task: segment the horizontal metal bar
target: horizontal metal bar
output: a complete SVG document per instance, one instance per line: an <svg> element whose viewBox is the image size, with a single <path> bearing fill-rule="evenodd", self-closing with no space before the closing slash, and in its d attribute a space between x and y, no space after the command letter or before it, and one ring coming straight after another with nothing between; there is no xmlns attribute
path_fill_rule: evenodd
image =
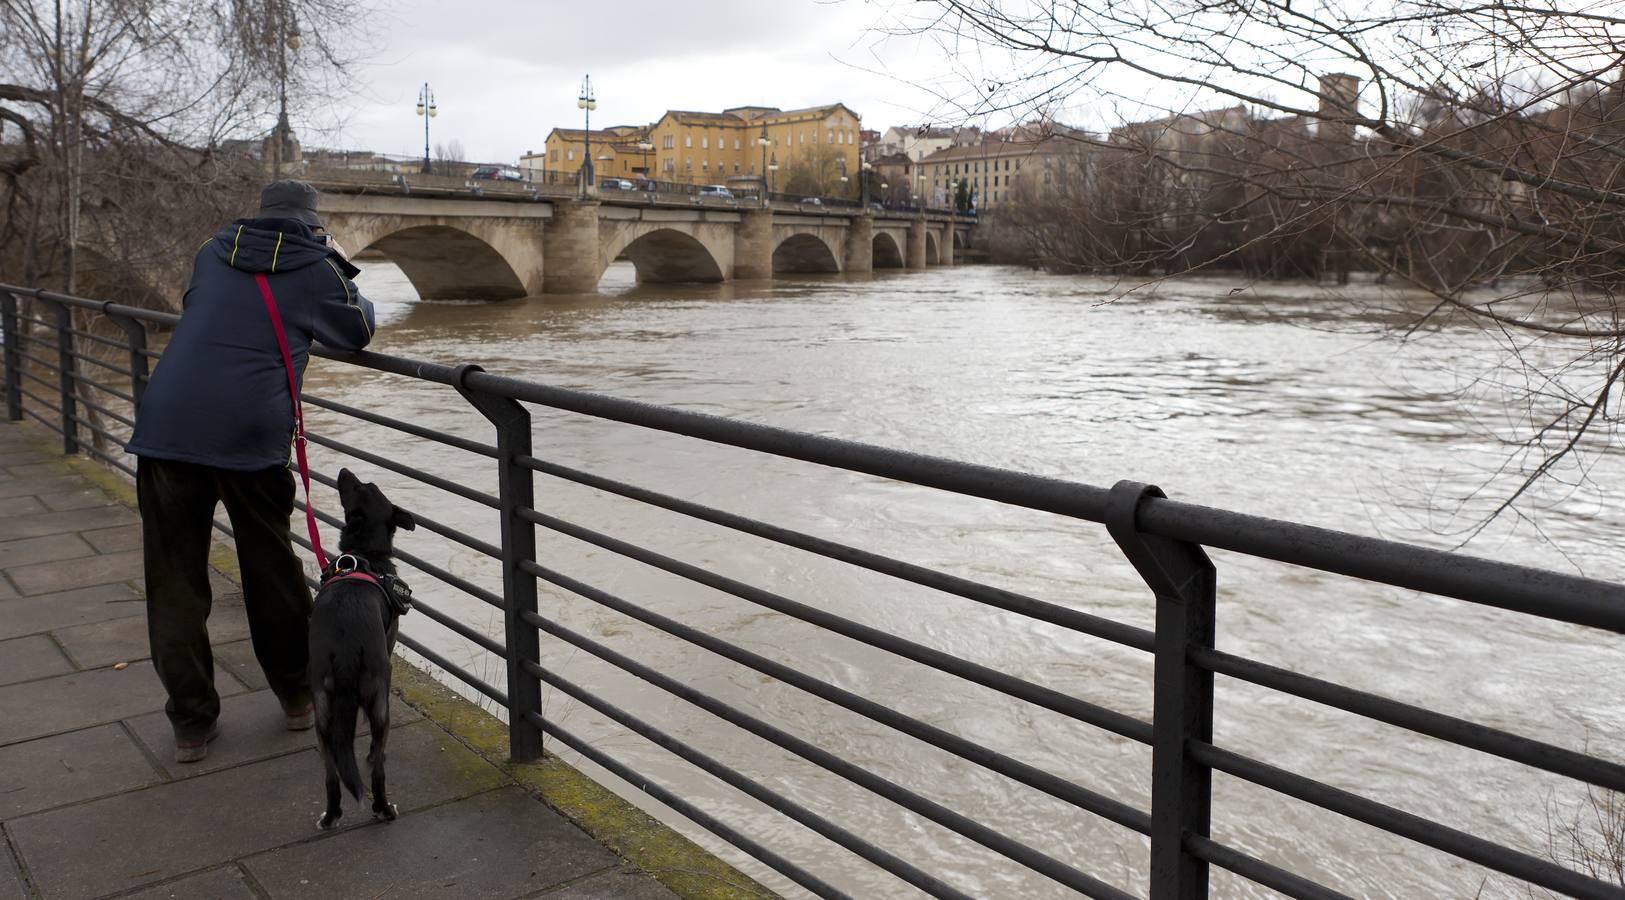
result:
<svg viewBox="0 0 1625 900"><path fill-rule="evenodd" d="M310 404L359 419L491 458L498 456L496 447L424 427L310 394L302 394L302 399Z"/></svg>
<svg viewBox="0 0 1625 900"><path fill-rule="evenodd" d="M58 327L56 322L40 318L33 317L25 315L19 313L17 317L20 321L48 327L54 330ZM35 292L31 289L14 289L20 293L26 293L31 295Z"/></svg>
<svg viewBox="0 0 1625 900"><path fill-rule="evenodd" d="M1403 728L1438 739L1613 790L1625 792L1625 766L1398 701L1215 650L1198 648L1189 655L1193 663L1216 673L1226 675Z"/></svg>
<svg viewBox="0 0 1625 900"><path fill-rule="evenodd" d="M1229 870L1254 882L1298 900L1353 900L1353 898L1199 835L1185 834L1184 841L1187 851L1201 859Z"/></svg>
<svg viewBox="0 0 1625 900"><path fill-rule="evenodd" d="M345 443L307 431L306 436L310 441L437 488L495 509L499 508L498 499L492 495L477 491L440 477L369 452Z"/></svg>
<svg viewBox="0 0 1625 900"><path fill-rule="evenodd" d="M137 477L136 470L122 461L104 453L92 444L87 443L81 446L81 449L99 458L106 463L124 472L133 478Z"/></svg>
<svg viewBox="0 0 1625 900"><path fill-rule="evenodd" d="M135 426L135 421L114 410L81 396L77 398L79 403L113 419L118 422L132 428Z"/></svg>
<svg viewBox="0 0 1625 900"><path fill-rule="evenodd" d="M526 711L525 716L528 721L614 775L773 869L818 896L834 900L852 900L851 896L830 886L753 839L698 808L676 793L608 756L562 727L533 712Z"/></svg>
<svg viewBox="0 0 1625 900"><path fill-rule="evenodd" d="M845 545L561 465L527 456L518 458L519 463L535 471L679 513L887 575L1148 652L1152 650L1153 632L1051 603L993 587Z"/></svg>
<svg viewBox="0 0 1625 900"><path fill-rule="evenodd" d="M26 415L34 419L59 435L64 433L63 428L35 412L30 408L25 406L21 411Z"/></svg>
<svg viewBox="0 0 1625 900"><path fill-rule="evenodd" d="M68 328L68 332L73 335L84 338L88 340L128 351L130 348L128 339L122 340L116 340L75 328Z"/></svg>
<svg viewBox="0 0 1625 900"><path fill-rule="evenodd" d="M24 378L34 382L42 386L56 391L60 391L60 381L52 381L41 378L25 370L19 369L18 374ZM26 391L19 381L19 390ZM30 393L29 396L35 396Z"/></svg>
<svg viewBox="0 0 1625 900"><path fill-rule="evenodd" d="M1016 697L1130 739L1150 744L1151 725L1123 714L868 626L671 558L536 511L523 509L518 512L525 520L798 619L1008 695ZM587 587L561 574L521 560L521 568L569 590L576 590L559 579Z"/></svg>
<svg viewBox="0 0 1625 900"><path fill-rule="evenodd" d="M503 602L500 596L417 556L396 546L393 551L394 558L498 609L503 609ZM317 519L342 531L343 521L316 508L313 513ZM298 511L306 510L306 504L296 497L294 504ZM289 532L308 549L314 549L300 538L297 531Z"/></svg>
<svg viewBox="0 0 1625 900"><path fill-rule="evenodd" d="M454 541L470 549L497 560L502 558L501 548L488 542L429 518L415 511L401 507L400 508L411 513L416 525ZM337 481L313 470L310 474L312 479L336 490Z"/></svg>
<svg viewBox="0 0 1625 900"><path fill-rule="evenodd" d="M828 771L1090 897L1127 900L1132 896L1010 837L738 709L537 614L525 612L523 620L643 680ZM573 694L561 685L563 678L526 660L520 664L525 671Z"/></svg>
<svg viewBox="0 0 1625 900"><path fill-rule="evenodd" d="M59 350L58 344L54 338L49 340L35 336L19 330L17 337L21 340L46 348L54 353Z"/></svg>
<svg viewBox="0 0 1625 900"><path fill-rule="evenodd" d="M61 413L61 408L54 404L44 397L19 384L18 389L22 395L33 400L37 403L56 413L59 417Z"/></svg>
<svg viewBox="0 0 1625 900"><path fill-rule="evenodd" d="M18 349L13 352L19 357L30 361L50 371L58 373L60 378L61 368L57 365L35 356L21 349Z"/></svg>
<svg viewBox="0 0 1625 900"><path fill-rule="evenodd" d="M133 373L130 369L105 362L92 356L73 351L69 351L69 355L74 358L83 361L128 377L134 377Z"/></svg>
<svg viewBox="0 0 1625 900"><path fill-rule="evenodd" d="M1618 900L1625 897L1625 888L1612 886L1550 862L1486 840L1433 821L1200 741L1188 741L1186 746L1192 758L1203 765L1447 853L1542 887L1587 900Z"/></svg>
<svg viewBox="0 0 1625 900"><path fill-rule="evenodd" d="M421 612L427 617L500 658L506 659L506 649L502 644L479 632L470 626L432 607L420 598L414 598L412 610Z"/></svg>
<svg viewBox="0 0 1625 900"><path fill-rule="evenodd" d="M146 348L142 348L136 351L136 352L143 356L156 361L162 357L162 352Z"/></svg>
<svg viewBox="0 0 1625 900"><path fill-rule="evenodd" d="M610 719L826 838L933 896L969 900L968 896L910 863L833 823L789 798L775 792L734 769L561 676L527 662L523 665L527 671Z"/></svg>
<svg viewBox="0 0 1625 900"><path fill-rule="evenodd" d="M405 634L398 634L398 643L417 653L438 667L457 678L506 709L508 704L506 693L489 684L448 659Z"/></svg>
<svg viewBox="0 0 1625 900"><path fill-rule="evenodd" d="M96 435L105 438L121 447L125 444L125 439L93 423L90 419L76 415L71 420Z"/></svg>
<svg viewBox="0 0 1625 900"><path fill-rule="evenodd" d="M1625 585L1558 573L1295 523L1274 520L1162 498L1149 497L1139 506L1136 524L1144 532L1361 579L1625 634Z"/></svg>
<svg viewBox="0 0 1625 900"><path fill-rule="evenodd" d="M1149 834L1150 815L1056 776L816 678L601 590L583 585L590 593L574 590L596 603L863 716L1077 806L1124 827Z"/></svg>
<svg viewBox="0 0 1625 900"><path fill-rule="evenodd" d="M77 383L116 397L134 405L136 400L131 394L104 384L80 377L74 379Z"/></svg>

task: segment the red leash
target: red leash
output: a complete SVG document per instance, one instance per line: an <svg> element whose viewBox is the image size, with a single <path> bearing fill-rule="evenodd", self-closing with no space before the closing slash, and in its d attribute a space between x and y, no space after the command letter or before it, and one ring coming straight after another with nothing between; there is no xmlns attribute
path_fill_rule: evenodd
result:
<svg viewBox="0 0 1625 900"><path fill-rule="evenodd" d="M323 551L310 497L310 480L305 446L306 442L302 413L302 405L282 322L267 279L263 273L256 273L255 277L273 325L287 374L295 421L294 444L300 476L303 482L308 533L316 559L321 570L326 571L328 562Z"/></svg>

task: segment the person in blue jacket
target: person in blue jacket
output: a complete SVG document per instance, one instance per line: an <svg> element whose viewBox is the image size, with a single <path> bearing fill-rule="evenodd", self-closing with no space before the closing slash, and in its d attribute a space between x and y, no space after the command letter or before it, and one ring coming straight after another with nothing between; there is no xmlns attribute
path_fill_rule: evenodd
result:
<svg viewBox="0 0 1625 900"><path fill-rule="evenodd" d="M234 221L199 248L178 325L141 399L128 451L138 457L138 497L143 529L146 598L152 658L169 698L165 708L175 733L177 762L202 760L218 730L220 703L213 681L213 661L206 624L211 605L208 559L214 508L223 501L234 534L254 652L292 730L311 727L307 622L313 602L288 532L296 481L289 467L294 418L285 367L274 329L254 275L265 274L280 312L297 380L302 378L312 340L342 351L367 346L375 330L374 309L351 280L359 273L321 225L313 186L297 181L277 181L264 188L256 216Z"/></svg>

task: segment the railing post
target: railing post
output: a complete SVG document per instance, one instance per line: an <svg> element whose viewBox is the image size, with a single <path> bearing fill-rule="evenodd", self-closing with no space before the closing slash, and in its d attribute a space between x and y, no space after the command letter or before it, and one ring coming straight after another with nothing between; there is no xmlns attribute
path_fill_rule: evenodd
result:
<svg viewBox="0 0 1625 900"><path fill-rule="evenodd" d="M8 420L16 421L22 418L22 398L20 381L21 361L19 354L20 344L18 305L15 295L8 291L0 291L0 329L4 329L3 361L6 384L6 407Z"/></svg>
<svg viewBox="0 0 1625 900"><path fill-rule="evenodd" d="M1145 498L1166 496L1156 487L1123 480L1109 492L1106 517L1108 531L1155 595L1152 815L1149 894L1152 900L1196 900L1207 897L1208 873L1207 863L1185 850L1185 835L1209 836L1211 797L1211 770L1192 759L1187 742L1212 740L1213 674L1190 663L1189 654L1194 648L1210 648L1214 645L1216 580L1214 567L1201 546L1142 533L1137 527L1137 513Z"/></svg>
<svg viewBox="0 0 1625 900"><path fill-rule="evenodd" d="M76 370L73 354L72 310L69 306L37 297L52 307L56 313L58 337L59 395L61 408L64 455L76 455L79 449L77 437Z"/></svg>
<svg viewBox="0 0 1625 900"><path fill-rule="evenodd" d="M135 406L139 407L149 376L149 361L144 352L147 346L146 329L142 322L114 314L109 311L110 303L103 303L103 314L121 328L128 338L129 354L129 364L132 375L132 394Z"/></svg>
<svg viewBox="0 0 1625 900"><path fill-rule="evenodd" d="M520 569L521 560L534 560L536 553L535 526L519 516L518 509L534 509L534 472L518 463L519 457L532 455L530 411L515 400L478 392L466 386L467 375L484 369L467 363L458 368L455 381L459 393L495 426L497 433L505 633L509 711L510 756L517 762L536 760L542 755L542 733L526 713L541 713L540 679L524 670L524 662L540 667L539 630L522 619L523 614L537 612L537 589L534 577Z"/></svg>

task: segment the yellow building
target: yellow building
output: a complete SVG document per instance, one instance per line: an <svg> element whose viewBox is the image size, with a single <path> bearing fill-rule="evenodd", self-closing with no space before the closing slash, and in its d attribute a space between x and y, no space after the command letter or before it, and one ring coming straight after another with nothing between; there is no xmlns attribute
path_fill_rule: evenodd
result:
<svg viewBox="0 0 1625 900"><path fill-rule="evenodd" d="M535 181L544 180L543 171L561 173L572 179L581 168L588 148L594 160L593 171L598 179L611 177L633 179L655 165L653 149L646 151L639 144L647 137L648 129L640 126L613 126L605 129L590 131L590 143L586 139L587 133L581 129L556 128L547 136L542 153L527 153L520 158L519 168L528 179Z"/></svg>
<svg viewBox="0 0 1625 900"><path fill-rule="evenodd" d="M775 187L784 188L799 174L801 181L814 182L826 193L837 193L843 164L855 186L859 162L860 116L839 102L823 106L787 111L769 107L735 107L716 113L670 110L648 130L655 154L655 177L659 180L696 183L725 183L730 179L763 179L766 162L776 162ZM765 136L768 142L765 149L759 141Z"/></svg>

